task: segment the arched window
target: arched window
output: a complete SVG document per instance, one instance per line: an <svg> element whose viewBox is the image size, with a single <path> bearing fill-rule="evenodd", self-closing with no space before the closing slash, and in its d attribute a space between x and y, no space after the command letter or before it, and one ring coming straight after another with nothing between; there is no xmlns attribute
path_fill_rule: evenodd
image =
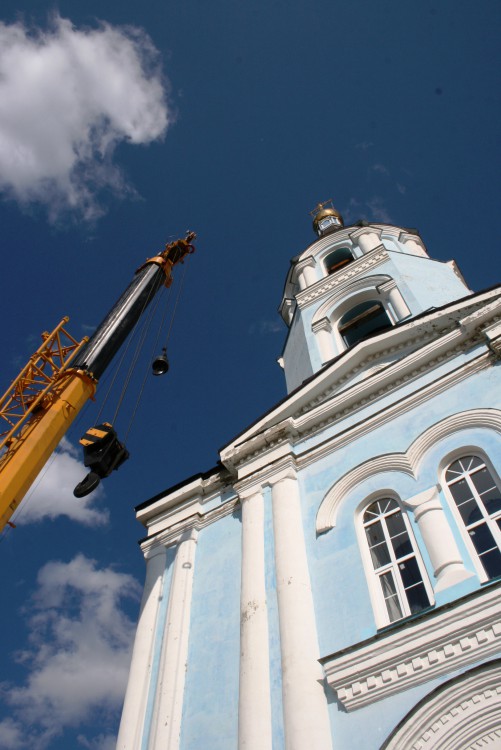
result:
<svg viewBox="0 0 501 750"><path fill-rule="evenodd" d="M349 248L338 248L329 254L325 259L324 263L328 274L333 273L354 260L352 252Z"/></svg>
<svg viewBox="0 0 501 750"><path fill-rule="evenodd" d="M363 517L363 525L376 583L376 599L384 608L384 619L388 623L419 612L431 605L428 582L425 583L425 573L417 552L408 520L395 499L385 498L373 502L365 511Z"/></svg>
<svg viewBox="0 0 501 750"><path fill-rule="evenodd" d="M482 459L475 455L465 455L451 463L444 475L447 485L477 556L488 579L501 576L501 491L491 472Z"/></svg>
<svg viewBox="0 0 501 750"><path fill-rule="evenodd" d="M373 299L360 303L352 308L341 317L338 324L338 329L344 341L348 346L352 346L362 339L368 336L392 327L392 322L382 303Z"/></svg>

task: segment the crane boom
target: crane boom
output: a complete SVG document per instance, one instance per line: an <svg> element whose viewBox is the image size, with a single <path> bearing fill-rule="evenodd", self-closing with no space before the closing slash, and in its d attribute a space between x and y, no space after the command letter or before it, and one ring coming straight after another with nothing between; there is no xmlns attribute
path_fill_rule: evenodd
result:
<svg viewBox="0 0 501 750"><path fill-rule="evenodd" d="M7 423L9 427L0 447L0 495L0 532L4 528L50 456L84 405L94 396L99 379L142 314L162 285L171 286L173 267L194 251L195 233L189 232L185 238L168 244L163 252L149 259L137 271L131 283L89 340L85 339L79 343L72 339L71 355L65 351L56 365L49 344L59 340L66 318L51 335L47 334L45 344L35 354L0 402L0 425ZM12 404L18 405L17 413Z"/></svg>

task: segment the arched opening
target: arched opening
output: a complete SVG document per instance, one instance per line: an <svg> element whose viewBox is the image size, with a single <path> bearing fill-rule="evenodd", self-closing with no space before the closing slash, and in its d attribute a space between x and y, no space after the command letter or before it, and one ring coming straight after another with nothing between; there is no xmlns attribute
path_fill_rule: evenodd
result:
<svg viewBox="0 0 501 750"><path fill-rule="evenodd" d="M338 330L347 346L352 346L364 338L372 334L388 329L392 327L392 323L383 305L379 302L372 299L358 304L345 313L340 320L338 326Z"/></svg>
<svg viewBox="0 0 501 750"><path fill-rule="evenodd" d="M350 263L354 260L353 255L350 249L345 247L343 247L335 250L326 257L324 262L328 274L332 274L344 266Z"/></svg>

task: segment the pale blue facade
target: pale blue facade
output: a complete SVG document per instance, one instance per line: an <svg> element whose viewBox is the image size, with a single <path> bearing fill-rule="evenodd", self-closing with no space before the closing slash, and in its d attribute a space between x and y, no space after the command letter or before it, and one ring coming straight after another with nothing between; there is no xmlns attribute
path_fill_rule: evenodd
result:
<svg viewBox="0 0 501 750"><path fill-rule="evenodd" d="M167 747L185 750L230 750L259 747L246 713L253 700L265 709L256 713L256 726L263 722L263 747L311 750L299 738L297 707L306 684L287 686L295 658L280 637L301 613L277 577L295 559L277 529L280 471L292 472L300 508L308 593L302 602L311 602L313 625L306 628L305 647L318 650L313 669L321 665L321 695L314 698L319 723L325 709L329 730L310 747L360 750L406 747L410 737L422 749L454 747L454 736L490 747L499 746L500 707L484 684L497 669L501 626L491 613L501 590L501 578L484 567L476 546L486 524L467 530L450 488L452 462L474 455L499 491L489 490L488 528L500 529L501 425L501 288L474 294L467 287L454 264L431 261L416 231L366 223L324 234L292 262L280 311L290 328L282 357L290 396L221 451L221 465L200 478L139 506L138 516L147 527L149 545L160 539L167 549L166 570L172 568L181 540L177 530L196 532L196 547L189 600L189 616L182 626L184 674L175 681L180 729ZM390 576L369 544L367 510L389 497L398 507L398 517L406 517L407 548L421 574L405 589L405 563L396 555ZM148 707L142 721L143 750L157 750L150 729L163 718L154 707L160 682L158 665L166 645L166 606L175 611L170 573L166 573L147 676ZM243 556L246 518L259 525L263 551L253 574ZM259 626L247 622L243 590L255 584L267 611ZM429 605L395 618L394 599L403 610L412 605L412 586L425 586ZM335 247L350 247L354 259L329 273L324 262ZM345 341L372 323L370 315L386 323L352 344ZM252 502L263 509L263 516L250 517ZM481 705L482 722L468 718ZM462 692L456 711L453 697L460 684ZM238 701L243 689L250 703ZM405 721L413 709L417 718Z"/></svg>

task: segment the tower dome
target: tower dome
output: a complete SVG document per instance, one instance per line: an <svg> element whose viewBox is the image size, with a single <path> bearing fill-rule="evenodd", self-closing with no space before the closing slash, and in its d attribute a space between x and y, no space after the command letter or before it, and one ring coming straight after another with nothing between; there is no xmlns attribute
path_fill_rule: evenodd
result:
<svg viewBox="0 0 501 750"><path fill-rule="evenodd" d="M343 228L344 224L343 218L333 205L332 200L329 200L322 203L320 203L310 212L313 217L313 228L316 234L320 237L337 230Z"/></svg>

